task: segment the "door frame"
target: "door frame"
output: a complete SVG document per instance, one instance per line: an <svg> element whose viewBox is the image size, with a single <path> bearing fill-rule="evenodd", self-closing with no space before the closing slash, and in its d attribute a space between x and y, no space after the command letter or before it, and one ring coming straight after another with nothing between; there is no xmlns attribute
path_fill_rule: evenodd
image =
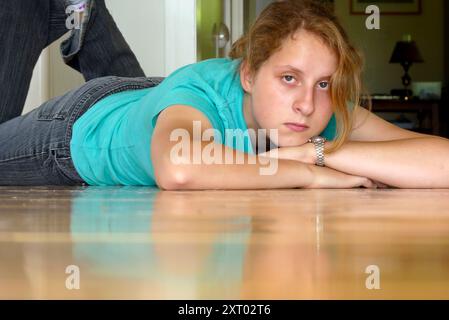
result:
<svg viewBox="0 0 449 320"><path fill-rule="evenodd" d="M197 62L197 49L196 0L165 0L165 74L168 75L180 67L189 64ZM231 43L235 42L243 33L244 27L243 19L244 15L243 8L243 0L224 0L226 9L225 12L225 23L230 26L231 34L231 40L227 48L229 52Z"/></svg>
<svg viewBox="0 0 449 320"><path fill-rule="evenodd" d="M196 30L196 0L165 0L165 57L165 74L167 75L184 65L190 64L196 62L196 55L197 51L196 46L197 39Z"/></svg>

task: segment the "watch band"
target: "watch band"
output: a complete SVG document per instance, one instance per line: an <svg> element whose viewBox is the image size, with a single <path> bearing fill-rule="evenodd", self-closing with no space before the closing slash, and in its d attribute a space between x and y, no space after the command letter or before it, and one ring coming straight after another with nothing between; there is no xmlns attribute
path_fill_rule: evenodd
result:
<svg viewBox="0 0 449 320"><path fill-rule="evenodd" d="M326 139L326 138L320 136L316 136L309 139L309 143L313 143L315 147L316 153L316 163L314 163L318 166L324 167L325 166L324 157L324 150Z"/></svg>

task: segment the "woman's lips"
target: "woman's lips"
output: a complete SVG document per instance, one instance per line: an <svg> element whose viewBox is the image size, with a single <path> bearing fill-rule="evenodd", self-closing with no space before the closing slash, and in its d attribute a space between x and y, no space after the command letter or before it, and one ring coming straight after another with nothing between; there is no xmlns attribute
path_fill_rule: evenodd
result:
<svg viewBox="0 0 449 320"><path fill-rule="evenodd" d="M294 123L286 123L285 125L291 130L295 132L302 132L306 131L309 127L305 125Z"/></svg>

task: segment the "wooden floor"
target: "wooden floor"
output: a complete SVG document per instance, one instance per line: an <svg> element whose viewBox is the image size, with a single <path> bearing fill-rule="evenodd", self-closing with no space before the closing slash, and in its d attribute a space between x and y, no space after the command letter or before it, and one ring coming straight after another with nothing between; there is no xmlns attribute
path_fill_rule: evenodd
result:
<svg viewBox="0 0 449 320"><path fill-rule="evenodd" d="M0 187L0 299L7 299L98 299L361 299L424 298L449 299L449 190L315 190L164 192L149 188L8 188ZM367 289L378 285L380 289Z"/></svg>

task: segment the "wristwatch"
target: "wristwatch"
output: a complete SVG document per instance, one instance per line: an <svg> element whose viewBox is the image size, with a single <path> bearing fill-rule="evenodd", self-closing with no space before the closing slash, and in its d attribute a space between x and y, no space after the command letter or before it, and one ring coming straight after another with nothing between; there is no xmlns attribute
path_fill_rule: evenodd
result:
<svg viewBox="0 0 449 320"><path fill-rule="evenodd" d="M324 148L326 140L326 138L319 136L314 136L308 140L309 143L313 143L315 147L316 153L316 163L314 163L318 166L324 167L325 166L324 159Z"/></svg>

